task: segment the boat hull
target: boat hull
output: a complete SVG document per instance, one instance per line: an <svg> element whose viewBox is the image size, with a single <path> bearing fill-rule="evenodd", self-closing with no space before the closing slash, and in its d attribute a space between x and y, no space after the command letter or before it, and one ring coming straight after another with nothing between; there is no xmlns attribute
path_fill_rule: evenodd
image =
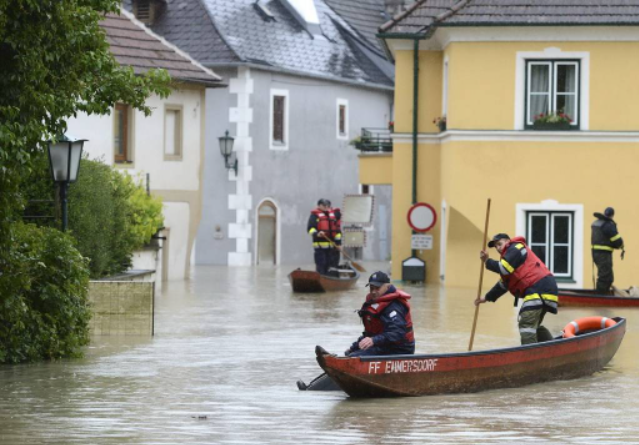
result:
<svg viewBox="0 0 639 445"><path fill-rule="evenodd" d="M558 297L560 307L639 307L639 298L631 297L622 297L610 295L598 294L597 291L589 289L559 289Z"/></svg>
<svg viewBox="0 0 639 445"><path fill-rule="evenodd" d="M376 397L417 396L439 394L476 392L491 389L516 387L553 380L572 379L589 375L602 369L616 353L625 333L625 319L616 318L617 324L609 328L568 339L561 339L513 348L443 355L385 356L350 358L331 355L318 346L316 350L318 363L331 378L351 397L365 398Z"/></svg>
<svg viewBox="0 0 639 445"><path fill-rule="evenodd" d="M360 276L359 272L351 268L348 273L348 277L333 277L321 275L315 271L308 271L299 269L295 270L289 274L289 280L294 292L307 293L321 292L340 291L352 288L356 283Z"/></svg>

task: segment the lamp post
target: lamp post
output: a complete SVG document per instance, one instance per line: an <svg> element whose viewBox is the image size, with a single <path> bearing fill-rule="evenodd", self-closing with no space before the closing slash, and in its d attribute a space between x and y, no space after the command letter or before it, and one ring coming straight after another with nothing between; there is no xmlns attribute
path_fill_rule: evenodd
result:
<svg viewBox="0 0 639 445"><path fill-rule="evenodd" d="M68 185L76 181L78 175L83 146L86 139L76 139L66 135L62 135L57 142L48 141L48 154L52 178L60 187L60 195L62 210L62 231L66 231L68 223L67 202L67 195Z"/></svg>
<svg viewBox="0 0 639 445"><path fill-rule="evenodd" d="M224 158L225 162L225 167L230 170L231 169L235 170L235 174L237 177L238 168L238 164L237 157L233 156L233 152L234 138L229 136L229 132L227 129L225 132L225 136L219 138L220 149L221 153ZM234 161L230 160L234 158Z"/></svg>

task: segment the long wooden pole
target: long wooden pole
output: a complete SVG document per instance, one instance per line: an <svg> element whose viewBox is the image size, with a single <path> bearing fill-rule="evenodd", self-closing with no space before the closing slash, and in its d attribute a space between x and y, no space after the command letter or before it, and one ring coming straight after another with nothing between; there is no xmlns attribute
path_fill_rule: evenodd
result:
<svg viewBox="0 0 639 445"><path fill-rule="evenodd" d="M483 241L481 250L484 250L486 247L488 231L489 219L490 213L491 199L488 197L487 204ZM475 333L478 317L479 309L479 305L476 305L470 340L469 345L468 351L472 350ZM481 299L482 286L483 282L484 266L484 261L480 261L480 274L478 291L477 295L477 299Z"/></svg>

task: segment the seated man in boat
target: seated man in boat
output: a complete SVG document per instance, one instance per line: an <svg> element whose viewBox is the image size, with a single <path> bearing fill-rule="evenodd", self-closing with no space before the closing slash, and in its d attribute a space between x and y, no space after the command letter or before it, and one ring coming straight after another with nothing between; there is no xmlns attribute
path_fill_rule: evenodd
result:
<svg viewBox="0 0 639 445"><path fill-rule="evenodd" d="M334 250L341 250L341 232L334 233L334 226L336 218L330 207L330 202L325 199L320 199L317 204L317 208L311 211L307 226L308 233L312 235L314 251L314 258L317 272L323 275L328 275L331 262Z"/></svg>
<svg viewBox="0 0 639 445"><path fill-rule="evenodd" d="M364 325L363 335L358 338L344 354L348 356L391 355L396 354L413 354L415 350L415 342L409 300L411 298L409 294L397 289L391 284L387 274L377 271L370 276L368 284L370 291L362 307L358 312Z"/></svg>
<svg viewBox="0 0 639 445"><path fill-rule="evenodd" d="M546 312L557 314L558 290L555 278L546 266L526 244L524 237L516 237L512 239L505 233L498 233L488 244L489 249L493 247L497 250L501 257L499 261L490 259L487 250L480 251L480 257L487 269L501 275L501 279L485 296L475 300L475 306L489 301L494 302L509 290L515 297L515 307L520 297L524 300L519 313L519 328L522 345L551 340L553 335L541 324Z"/></svg>

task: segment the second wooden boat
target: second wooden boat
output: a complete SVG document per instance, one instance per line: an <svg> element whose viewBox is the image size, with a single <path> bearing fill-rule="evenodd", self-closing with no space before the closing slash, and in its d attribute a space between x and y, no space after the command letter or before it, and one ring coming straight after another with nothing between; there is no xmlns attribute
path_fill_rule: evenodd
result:
<svg viewBox="0 0 639 445"><path fill-rule="evenodd" d="M595 289L560 289L558 294L559 305L563 307L639 307L639 298L633 297L624 297L598 293Z"/></svg>
<svg viewBox="0 0 639 445"><path fill-rule="evenodd" d="M322 368L340 388L352 397L391 397L476 392L490 389L514 387L554 380L572 379L589 375L602 369L611 359L619 348L626 329L626 319L614 318L616 325L594 331L581 333L571 338L557 338L551 341L504 349L449 354L355 357L340 357L330 354L318 345L316 349L317 361Z"/></svg>
<svg viewBox="0 0 639 445"><path fill-rule="evenodd" d="M356 283L360 276L359 272L350 266L342 266L337 272L339 276L334 276L320 275L318 272L299 269L295 270L289 274L289 280L294 292L309 293L315 292L338 291L345 290L353 287Z"/></svg>

